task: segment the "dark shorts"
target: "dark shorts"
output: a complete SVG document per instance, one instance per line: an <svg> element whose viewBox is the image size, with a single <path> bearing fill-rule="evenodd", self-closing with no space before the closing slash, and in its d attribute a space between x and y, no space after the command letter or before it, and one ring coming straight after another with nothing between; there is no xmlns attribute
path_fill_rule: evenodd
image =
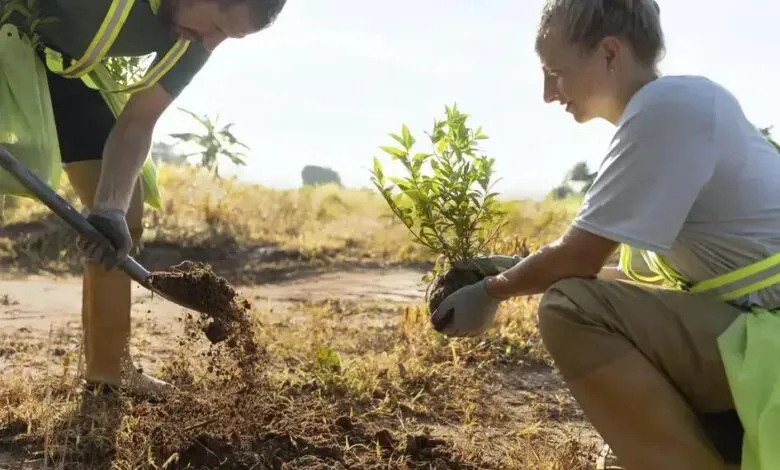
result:
<svg viewBox="0 0 780 470"><path fill-rule="evenodd" d="M103 148L109 134L115 122L113 114L99 92L86 86L80 78L72 79L62 77L47 70L47 76L59 142L62 162L67 163L81 161L102 159Z"/></svg>

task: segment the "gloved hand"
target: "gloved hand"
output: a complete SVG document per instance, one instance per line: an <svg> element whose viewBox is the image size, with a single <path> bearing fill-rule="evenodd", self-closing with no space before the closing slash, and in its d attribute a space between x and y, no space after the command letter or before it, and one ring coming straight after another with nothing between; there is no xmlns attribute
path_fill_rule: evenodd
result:
<svg viewBox="0 0 780 470"><path fill-rule="evenodd" d="M109 209L96 209L88 212L87 221L95 227L105 237L80 237L78 244L79 248L84 251L88 259L93 262L102 264L105 269L110 270L116 267L129 253L132 246L132 241L129 229L126 222L125 215L121 210Z"/></svg>
<svg viewBox="0 0 780 470"><path fill-rule="evenodd" d="M485 287L485 279L474 284L463 287L454 292L444 299L431 317L431 321L435 330L449 336L472 336L482 333L491 325L501 299L494 297L488 293Z"/></svg>
<svg viewBox="0 0 780 470"><path fill-rule="evenodd" d="M475 267L481 271L483 275L488 276L499 274L509 269L524 259L522 256L518 255L509 256L503 255L493 255L491 256L475 257L460 264L470 265Z"/></svg>

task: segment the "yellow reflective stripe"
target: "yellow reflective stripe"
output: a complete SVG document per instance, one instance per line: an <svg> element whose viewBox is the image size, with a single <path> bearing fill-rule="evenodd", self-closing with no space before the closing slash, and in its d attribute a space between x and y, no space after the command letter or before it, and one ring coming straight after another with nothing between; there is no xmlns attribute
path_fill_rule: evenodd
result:
<svg viewBox="0 0 780 470"><path fill-rule="evenodd" d="M134 84L118 91L127 92L135 92L147 89L157 83L179 60L187 50L190 44L189 40L179 39L159 62L152 67L150 69L144 77Z"/></svg>
<svg viewBox="0 0 780 470"><path fill-rule="evenodd" d="M631 266L633 256L631 252L631 247L625 244L621 244L620 251L620 266L622 271L632 280L637 282L654 283L664 279L662 275L650 276L646 276L636 273Z"/></svg>
<svg viewBox="0 0 780 470"><path fill-rule="evenodd" d="M630 279L639 282L650 283L665 280L678 288L694 294L700 294L713 291L715 298L724 301L734 300L780 283L780 253L722 275L702 281L688 288L688 281L678 272L665 262L663 258L654 253L640 250L645 261L653 272L657 272L659 276L642 276L635 273L631 267L632 254L629 245L621 244L620 261L621 268ZM766 276L763 280L760 276Z"/></svg>
<svg viewBox="0 0 780 470"><path fill-rule="evenodd" d="M98 31L93 38L90 44L80 59L63 71L57 73L69 78L74 78L82 76L92 70L104 57L119 34L134 4L135 0L114 0L111 4L107 13Z"/></svg>
<svg viewBox="0 0 780 470"><path fill-rule="evenodd" d="M763 280L748 285L725 294L718 295L717 298L721 300L732 300L755 292L773 285L780 282L780 274L775 274L775 275Z"/></svg>
<svg viewBox="0 0 780 470"><path fill-rule="evenodd" d="M760 261L738 269L726 274L710 279L701 282L692 288L692 292L698 293L725 286L726 285L757 274L764 270L768 269L780 264L780 253Z"/></svg>
<svg viewBox="0 0 780 470"><path fill-rule="evenodd" d="M687 282L683 275L673 268L659 255L653 252L649 252L645 250L641 250L642 256L652 271L658 273L667 282L667 286L673 286L682 289L687 289Z"/></svg>

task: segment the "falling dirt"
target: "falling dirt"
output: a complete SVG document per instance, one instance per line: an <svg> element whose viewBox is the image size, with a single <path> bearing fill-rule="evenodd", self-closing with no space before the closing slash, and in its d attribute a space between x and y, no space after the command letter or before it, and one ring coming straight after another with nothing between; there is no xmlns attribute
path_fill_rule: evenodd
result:
<svg viewBox="0 0 780 470"><path fill-rule="evenodd" d="M151 273L150 283L153 287L174 299L179 299L201 313L200 318L195 318L191 313L187 313L187 320L191 327L185 331L185 337L180 340L180 345L194 344L198 339L197 329L202 331L213 345L224 342L227 349L212 348L202 353L208 360L208 372L220 378L223 385L238 381L245 387L255 382L254 367L263 351L256 343L252 330L252 304L223 278L215 274L208 264L186 261L174 266L171 270ZM225 353L229 354L230 358L224 358Z"/></svg>
<svg viewBox="0 0 780 470"><path fill-rule="evenodd" d="M221 342L229 336L233 323L241 322L251 310L251 304L244 298L224 279L215 274L208 264L185 261L173 267L168 271L160 271L152 273L149 281L155 290L162 292L165 296L183 303L202 313L211 321L204 326L204 332L209 340L213 343Z"/></svg>

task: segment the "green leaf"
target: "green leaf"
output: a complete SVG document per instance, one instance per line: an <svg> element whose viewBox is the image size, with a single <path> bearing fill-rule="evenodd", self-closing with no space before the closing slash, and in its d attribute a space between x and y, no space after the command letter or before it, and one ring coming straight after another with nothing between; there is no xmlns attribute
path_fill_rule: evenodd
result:
<svg viewBox="0 0 780 470"><path fill-rule="evenodd" d="M198 135L193 133L173 133L168 135L176 139L188 142L200 141L201 137L201 136Z"/></svg>
<svg viewBox="0 0 780 470"><path fill-rule="evenodd" d="M440 153L444 152L448 147L450 143L448 138L444 137L442 137L436 144L436 151Z"/></svg>
<svg viewBox="0 0 780 470"><path fill-rule="evenodd" d="M399 135L395 133L389 133L388 135L401 145L405 147L405 143L403 138Z"/></svg>
<svg viewBox="0 0 780 470"><path fill-rule="evenodd" d="M381 185L384 185L384 175L382 166L380 161L377 157L373 157L373 173L380 182Z"/></svg>
<svg viewBox="0 0 780 470"><path fill-rule="evenodd" d="M407 125L403 123L402 128L402 136L403 140L402 144L407 150L411 150L416 141L412 136Z"/></svg>
<svg viewBox="0 0 780 470"><path fill-rule="evenodd" d="M402 159L406 157L407 152L401 148L383 145L379 147L379 148L390 155L396 158Z"/></svg>

